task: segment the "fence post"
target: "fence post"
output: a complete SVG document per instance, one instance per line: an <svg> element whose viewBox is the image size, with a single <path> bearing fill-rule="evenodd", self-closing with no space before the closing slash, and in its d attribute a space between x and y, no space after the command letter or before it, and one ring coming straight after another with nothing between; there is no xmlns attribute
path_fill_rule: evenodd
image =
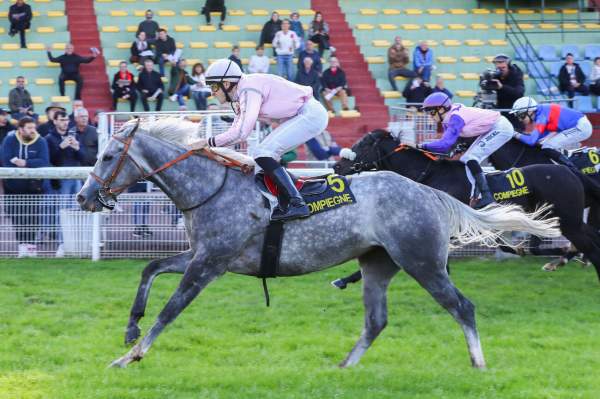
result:
<svg viewBox="0 0 600 399"><path fill-rule="evenodd" d="M100 213L96 212L93 213L92 228L92 261L96 261L100 260L100 248L101 244L100 235Z"/></svg>

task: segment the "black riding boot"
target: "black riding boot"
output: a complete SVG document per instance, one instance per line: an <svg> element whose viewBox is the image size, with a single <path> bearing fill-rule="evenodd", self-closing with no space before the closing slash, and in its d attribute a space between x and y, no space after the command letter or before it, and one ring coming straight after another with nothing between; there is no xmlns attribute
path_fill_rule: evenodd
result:
<svg viewBox="0 0 600 399"><path fill-rule="evenodd" d="M482 172L474 176L477 187L481 194L481 198L474 207L476 209L480 209L495 202L495 201L489 188L485 174Z"/></svg>
<svg viewBox="0 0 600 399"><path fill-rule="evenodd" d="M474 177L476 186L481 195L481 198L474 206L475 209L480 209L495 202L491 192L488 185L487 180L478 162L474 160L467 161L467 166Z"/></svg>
<svg viewBox="0 0 600 399"><path fill-rule="evenodd" d="M278 188L279 193L279 199L283 196L287 197L288 203L287 209L285 209L280 205L274 209L270 220L289 220L306 217L310 215L309 209L301 195L295 186L291 178L287 172L283 167L279 167L271 172L271 176Z"/></svg>

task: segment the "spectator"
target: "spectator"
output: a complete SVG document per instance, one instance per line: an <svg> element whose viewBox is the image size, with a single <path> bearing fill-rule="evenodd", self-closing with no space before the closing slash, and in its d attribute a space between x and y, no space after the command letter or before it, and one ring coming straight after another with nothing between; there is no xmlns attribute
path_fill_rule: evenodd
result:
<svg viewBox="0 0 600 399"><path fill-rule="evenodd" d="M196 83L191 78L186 70L187 64L185 59L182 59L171 69L169 85L169 93L171 101L177 101L179 105L179 110L185 110L187 109L184 96L189 96L190 86Z"/></svg>
<svg viewBox="0 0 600 399"><path fill-rule="evenodd" d="M98 128L100 119L100 114L101 114L107 111L104 110L102 109L96 109L94 115L93 119L89 123L89 125L94 127L97 128Z"/></svg>
<svg viewBox="0 0 600 399"><path fill-rule="evenodd" d="M15 130L12 124L11 123L9 114L3 109L0 109L0 149L3 140L7 136L9 132ZM0 166L1 164L1 157L0 159Z"/></svg>
<svg viewBox="0 0 600 399"><path fill-rule="evenodd" d="M153 20L153 14L152 10L148 9L145 13L145 20L139 23L137 31L136 36L141 32L144 32L148 40L155 40L158 32L160 28L158 23Z"/></svg>
<svg viewBox="0 0 600 399"><path fill-rule="evenodd" d="M53 119L55 111L61 111L66 112L66 109L59 104L60 103L53 102L46 108L45 113L47 118L46 122L38 126L37 130L39 134L43 137L47 136L50 131L54 129Z"/></svg>
<svg viewBox="0 0 600 399"><path fill-rule="evenodd" d="M585 83L586 78L578 63L574 63L574 58L573 54L569 53L566 55L565 64L560 69L558 78L559 80L559 89L561 93L567 93L568 98L571 99L574 97L576 92L584 96L589 95L589 90ZM569 107L573 108L573 101L569 101Z"/></svg>
<svg viewBox="0 0 600 399"><path fill-rule="evenodd" d="M201 13L205 16L207 25L211 25L211 12L220 12L221 14L220 18L219 29L222 29L226 16L226 8L223 0L206 0L205 6L202 9Z"/></svg>
<svg viewBox="0 0 600 399"><path fill-rule="evenodd" d="M429 82L431 74L433 67L433 51L429 49L427 41L423 40L419 44L414 51L413 58L414 70L421 79L426 82Z"/></svg>
<svg viewBox="0 0 600 399"><path fill-rule="evenodd" d="M345 72L340 67L338 59L335 57L330 57L330 68L324 71L321 78L322 94L326 107L328 111L335 112L331 101L333 97L337 96L341 101L343 110L349 110L348 103L347 84Z"/></svg>
<svg viewBox="0 0 600 399"><path fill-rule="evenodd" d="M306 42L306 46L305 50L300 52L298 60L298 70L304 65L303 62L304 58L309 57L313 60L312 66L321 76L323 65L322 67L321 56L314 48L315 44L313 41L309 40Z"/></svg>
<svg viewBox="0 0 600 399"><path fill-rule="evenodd" d="M231 53L228 59L236 63L240 68L243 71L242 61L240 57L240 48L237 44L232 47Z"/></svg>
<svg viewBox="0 0 600 399"><path fill-rule="evenodd" d="M158 29L158 39L154 43L155 46L156 60L159 66L160 75L164 78L164 64L169 61L172 64L176 64L181 57L181 50L176 48L176 44L174 39L168 35L166 29Z"/></svg>
<svg viewBox="0 0 600 399"><path fill-rule="evenodd" d="M268 56L264 55L264 46L256 46L256 54L251 56L248 67L248 73L269 73L270 64L270 60Z"/></svg>
<svg viewBox="0 0 600 399"><path fill-rule="evenodd" d="M112 83L112 89L113 109L117 110L117 103L120 98L127 100L130 104L130 112L134 112L137 99L137 94L136 94L134 78L133 74L127 70L127 63L123 61L119 64L119 71L114 75Z"/></svg>
<svg viewBox="0 0 600 399"><path fill-rule="evenodd" d="M300 45L298 50L303 51L305 47L305 34L304 29L302 23L299 19L299 12L292 12L290 16L290 29L295 33L299 40Z"/></svg>
<svg viewBox="0 0 600 399"><path fill-rule="evenodd" d="M154 59L155 55L147 39L146 34L143 30L137 33L136 40L132 44L130 50L131 53L130 60L131 63L138 63L143 65L145 59L148 58Z"/></svg>
<svg viewBox="0 0 600 399"><path fill-rule="evenodd" d="M598 96L600 96L600 57L596 57L594 60L594 64L592 67L590 78L591 83L589 88L592 93Z"/></svg>
<svg viewBox="0 0 600 399"><path fill-rule="evenodd" d="M330 48L329 41L329 26L323 19L322 13L319 11L317 11L312 22L311 22L308 34L308 39L312 41L318 45L318 51L320 56L322 56L325 50ZM331 49L331 53L335 52L334 49Z"/></svg>
<svg viewBox="0 0 600 399"><path fill-rule="evenodd" d="M82 100L76 100L72 102L72 111L70 115L69 113L69 126L67 127L71 128L76 125L75 124L75 119L74 115L77 109L85 108Z"/></svg>
<svg viewBox="0 0 600 399"><path fill-rule="evenodd" d="M26 46L25 31L30 28L30 25L32 17L31 5L25 4L24 0L16 0L15 4L10 6L8 16L10 24L9 33L11 37L19 33L20 39L20 48L27 48Z"/></svg>
<svg viewBox="0 0 600 399"><path fill-rule="evenodd" d="M191 86L191 91L192 97L195 103L197 110L207 110L207 98L211 95L211 91L210 87L206 85L205 76L205 69L202 63L195 63L192 69L192 73L190 77L195 83Z"/></svg>
<svg viewBox="0 0 600 399"><path fill-rule="evenodd" d="M144 69L138 74L137 88L140 93L141 101L145 112L150 111L148 103L148 100L156 101L156 111L160 111L162 107L164 87L160 74L154 70L154 62L147 58L144 63Z"/></svg>
<svg viewBox="0 0 600 399"><path fill-rule="evenodd" d="M436 78L436 82L435 86L432 91L433 92L441 92L445 94L451 99L453 98L453 94L446 88L445 89L445 84L444 80L441 76L437 76Z"/></svg>
<svg viewBox="0 0 600 399"><path fill-rule="evenodd" d="M262 29L259 44L260 46L264 46L265 43L272 43L276 33L281 29L282 22L279 18L279 14L274 11L271 16L271 19L265 23Z"/></svg>
<svg viewBox="0 0 600 399"><path fill-rule="evenodd" d="M303 61L303 67L298 70L295 80L295 83L302 85L308 86L312 87L313 91L313 95L315 99L319 100L320 85L320 77L317 71L313 67L313 60L309 57L305 57Z"/></svg>
<svg viewBox="0 0 600 399"><path fill-rule="evenodd" d="M59 76L59 87L61 96L65 96L65 81L72 80L76 82L75 99L81 99L81 92L83 88L83 79L79 72L80 64L92 62L99 54L99 52L96 48L92 48L92 56L88 57L83 57L75 53L73 44L69 43L66 46L64 54L56 58L52 56L49 46L47 49L47 53L48 57L51 62L59 63L61 68L61 72Z"/></svg>
<svg viewBox="0 0 600 399"><path fill-rule="evenodd" d="M273 40L273 47L277 55L278 74L288 80L292 80L294 76L293 58L295 50L299 47L299 42L298 38L294 32L290 30L290 21L287 19L282 22L282 30L277 32Z"/></svg>
<svg viewBox="0 0 600 399"><path fill-rule="evenodd" d="M77 137L84 151L83 158L81 162L81 166L94 166L97 160L98 144L98 136L96 127L89 123L89 114L86 108L79 108L74 111L75 117L75 126L68 130L68 134Z"/></svg>
<svg viewBox="0 0 600 399"><path fill-rule="evenodd" d="M51 131L47 137L48 147L50 158L50 163L54 166L81 166L85 158L85 150L76 133L69 132L69 117L65 112L57 111L54 115L54 121L55 129ZM55 210L57 218L60 214L60 210L69 207L73 205L73 196L82 188L82 181L75 179L64 179L60 180L52 180L51 183L54 193L63 195L58 205ZM61 229L59 232L59 245L56 252L56 257L64 257L63 235ZM75 112L80 112L80 108Z"/></svg>
<svg viewBox="0 0 600 399"><path fill-rule="evenodd" d="M30 93L25 88L25 78L19 75L16 79L16 87L10 90L9 95L9 107L12 117L18 120L25 116L33 117L37 121L38 115L34 113L34 107Z"/></svg>
<svg viewBox="0 0 600 399"><path fill-rule="evenodd" d="M395 36L394 43L388 50L388 65L389 63L388 78L391 86L393 90L398 91L395 79L395 77L400 76L407 78L413 78L417 76L415 72L405 67L409 62L408 50L403 46L401 36Z"/></svg>
<svg viewBox="0 0 600 399"><path fill-rule="evenodd" d="M38 179L3 179L4 193L16 195L4 198L5 211L10 218L15 230L18 247L18 257L36 256L37 250L35 239L40 218L41 200L45 187L45 181ZM34 168L49 166L48 146L45 139L37 133L35 121L29 117L24 117L19 121L17 131L8 135L3 141L0 151L2 163L5 167ZM25 202L17 195L30 195L29 199Z"/></svg>
<svg viewBox="0 0 600 399"><path fill-rule="evenodd" d="M320 161L331 160L331 156L338 156L340 152L341 148L337 145L327 130L322 132L322 133L306 142L305 145L308 150L306 153L308 160L316 160Z"/></svg>
<svg viewBox="0 0 600 399"><path fill-rule="evenodd" d="M408 82L405 87L402 94L405 98L407 103L412 104L420 104L416 106L420 111L421 105L427 96L431 94L432 90L429 84L420 77L415 77Z"/></svg>

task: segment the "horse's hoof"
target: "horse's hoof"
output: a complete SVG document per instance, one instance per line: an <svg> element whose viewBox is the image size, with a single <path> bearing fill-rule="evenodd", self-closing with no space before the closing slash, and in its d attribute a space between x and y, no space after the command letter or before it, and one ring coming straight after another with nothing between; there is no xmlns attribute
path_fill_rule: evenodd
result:
<svg viewBox="0 0 600 399"><path fill-rule="evenodd" d="M555 271L557 270L557 266L554 264L550 262L548 263L547 263L542 267L542 271L551 272Z"/></svg>
<svg viewBox="0 0 600 399"><path fill-rule="evenodd" d="M126 356L124 356L112 362L108 367L109 368L124 368L131 362L126 359Z"/></svg>
<svg viewBox="0 0 600 399"><path fill-rule="evenodd" d="M139 337L141 333L141 332L140 328L137 325L128 327L125 336L125 345L131 345L135 343Z"/></svg>
<svg viewBox="0 0 600 399"><path fill-rule="evenodd" d="M330 284L334 287L342 290L347 288L347 283L346 283L341 279L337 279L333 281Z"/></svg>

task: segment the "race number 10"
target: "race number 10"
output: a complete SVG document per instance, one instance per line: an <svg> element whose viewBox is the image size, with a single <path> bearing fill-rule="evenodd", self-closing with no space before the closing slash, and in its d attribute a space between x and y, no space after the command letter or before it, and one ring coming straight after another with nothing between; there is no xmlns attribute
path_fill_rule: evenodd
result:
<svg viewBox="0 0 600 399"><path fill-rule="evenodd" d="M507 178L512 189L523 186L525 182L524 177L520 169L515 169L506 174L506 178Z"/></svg>

